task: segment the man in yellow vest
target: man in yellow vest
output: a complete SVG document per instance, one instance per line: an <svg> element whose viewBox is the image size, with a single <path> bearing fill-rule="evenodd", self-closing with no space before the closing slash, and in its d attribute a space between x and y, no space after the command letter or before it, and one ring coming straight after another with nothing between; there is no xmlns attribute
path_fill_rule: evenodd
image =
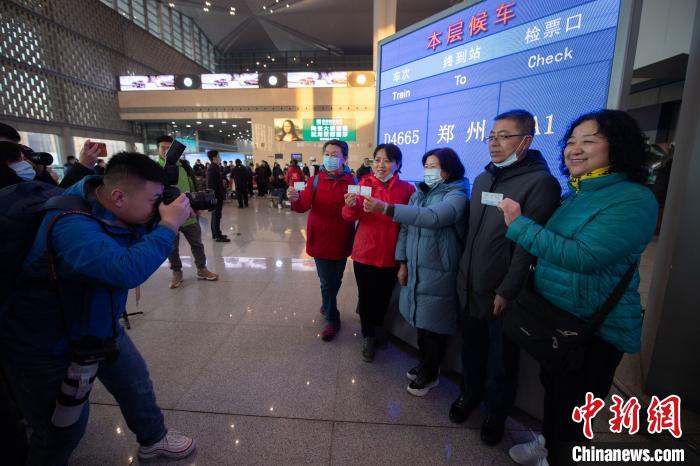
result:
<svg viewBox="0 0 700 466"><path fill-rule="evenodd" d="M202 238L201 230L197 216L186 221L179 230L185 237L190 246L197 270L197 278L202 280L213 281L218 280L218 275L208 270L206 266L206 258ZM173 275L170 285L171 289L178 288L183 282L182 265L179 253L179 232L174 241L173 248L168 257ZM182 193L196 191L196 182L192 169L186 160L180 159L178 163L179 172L177 186ZM156 139L160 165L164 166L166 162L166 154L173 141L172 137L163 135Z"/></svg>

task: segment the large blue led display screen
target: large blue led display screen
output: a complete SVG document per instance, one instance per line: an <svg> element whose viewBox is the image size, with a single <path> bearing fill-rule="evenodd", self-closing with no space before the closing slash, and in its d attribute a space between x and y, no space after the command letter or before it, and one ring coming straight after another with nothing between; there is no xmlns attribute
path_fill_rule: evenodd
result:
<svg viewBox="0 0 700 466"><path fill-rule="evenodd" d="M403 178L415 181L422 180L421 156L429 149L448 146L456 150L465 165L470 182L483 170L489 161L487 140L495 115L511 109L520 108L530 111L536 118L537 126L532 148L539 149L548 161L553 174L559 175L560 140L569 123L580 114L605 107L608 97L621 0L538 0L518 1L486 0L437 20L412 32L382 41L380 51L378 92L377 139L379 143L391 142L400 146L404 155Z"/></svg>

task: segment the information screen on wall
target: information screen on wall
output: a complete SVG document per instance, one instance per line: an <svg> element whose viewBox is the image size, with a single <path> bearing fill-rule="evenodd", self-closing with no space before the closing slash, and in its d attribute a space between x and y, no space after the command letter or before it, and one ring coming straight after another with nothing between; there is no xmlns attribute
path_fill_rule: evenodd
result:
<svg viewBox="0 0 700 466"><path fill-rule="evenodd" d="M241 74L205 74L201 75L202 89L216 89L239 88L259 88L259 80L258 73L243 73Z"/></svg>
<svg viewBox="0 0 700 466"><path fill-rule="evenodd" d="M404 158L402 173L406 180L422 180L421 156L429 149L448 146L456 150L465 165L470 182L481 172L490 159L486 142L496 114L518 108L529 110L536 117L537 127L532 147L541 150L554 174L559 174L560 140L568 124L578 115L605 107L607 102L622 0L539 0L519 1L487 0L427 21L415 30L389 37L380 43L380 72L378 90L377 141L395 143L401 147Z"/></svg>
<svg viewBox="0 0 700 466"><path fill-rule="evenodd" d="M348 85L348 72L291 72L287 73L287 87L293 88L302 87L344 87Z"/></svg>
<svg viewBox="0 0 700 466"><path fill-rule="evenodd" d="M175 79L174 75L159 75L155 76L120 76L119 78L121 91L161 90L175 90Z"/></svg>
<svg viewBox="0 0 700 466"><path fill-rule="evenodd" d="M315 119L304 120L303 135L304 140L309 141L325 141L335 139L346 141L356 141L356 128L354 119L328 118L313 118Z"/></svg>

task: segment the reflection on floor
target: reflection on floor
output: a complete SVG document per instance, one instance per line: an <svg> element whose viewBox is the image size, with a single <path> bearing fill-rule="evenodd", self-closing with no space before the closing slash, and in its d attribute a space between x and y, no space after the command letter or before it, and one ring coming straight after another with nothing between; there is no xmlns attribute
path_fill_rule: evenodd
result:
<svg viewBox="0 0 700 466"><path fill-rule="evenodd" d="M142 288L140 302L136 305L132 291L127 310L144 312L131 318L130 334L149 365L159 403L170 427L196 437L199 452L177 465L258 464L509 464L507 451L513 442L528 441L531 435L525 425L536 425L522 416L508 423L509 431L502 443L493 449L482 444L478 436L483 414L475 413L463 427L450 423L446 414L459 389L455 382L444 375L439 386L423 399L407 394L405 371L415 364L415 352L397 341L379 353L373 365L361 361L359 319L354 312L357 291L349 262L339 300L343 327L337 339L330 343L321 342L320 297L314 264L304 251L306 216L272 208L256 198L248 209L239 209L230 203L225 206L222 224L232 243L214 243L209 233L208 218L202 220L209 268L221 275L219 282L196 281L188 244L181 240L185 282L178 290L169 290L170 272L166 262ZM137 445L111 395L98 383L91 396L91 414L87 433L70 461L76 465L113 465L137 463Z"/></svg>

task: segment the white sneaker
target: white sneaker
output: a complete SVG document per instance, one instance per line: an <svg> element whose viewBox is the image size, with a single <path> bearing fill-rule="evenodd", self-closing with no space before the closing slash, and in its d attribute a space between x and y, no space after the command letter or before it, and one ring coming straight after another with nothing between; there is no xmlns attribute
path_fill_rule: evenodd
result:
<svg viewBox="0 0 700 466"><path fill-rule="evenodd" d="M433 380L429 380L420 374L419 373L415 380L411 381L407 387L407 391L412 395L420 397L427 395L432 388L438 386L439 382L439 375Z"/></svg>
<svg viewBox="0 0 700 466"><path fill-rule="evenodd" d="M163 439L151 446L140 446L139 451L139 458L144 459L148 459L160 456L175 459L181 459L186 457L193 453L196 448L196 444L194 440L177 431L169 430Z"/></svg>
<svg viewBox="0 0 700 466"><path fill-rule="evenodd" d="M521 465L527 465L548 466L547 457L548 452L545 446L545 438L539 433L531 442L515 445L509 451L509 455L513 461Z"/></svg>

